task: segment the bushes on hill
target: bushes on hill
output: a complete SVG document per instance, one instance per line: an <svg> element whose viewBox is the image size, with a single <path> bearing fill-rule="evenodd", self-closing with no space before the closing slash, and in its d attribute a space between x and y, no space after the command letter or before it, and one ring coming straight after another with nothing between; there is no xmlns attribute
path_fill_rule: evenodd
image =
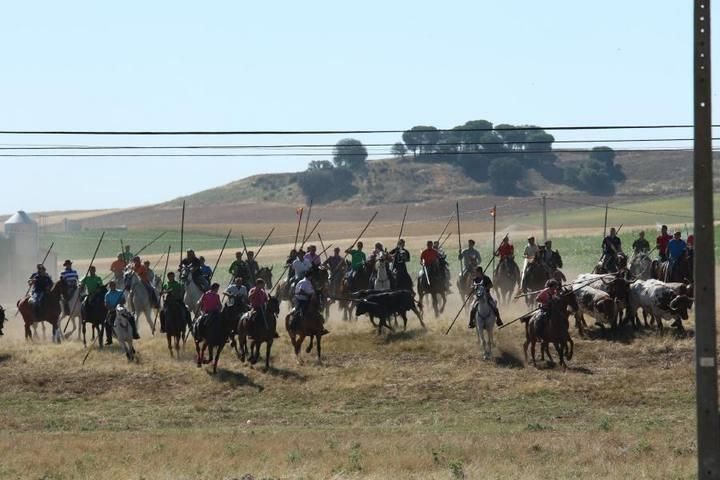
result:
<svg viewBox="0 0 720 480"><path fill-rule="evenodd" d="M308 200L311 199L317 203L325 203L350 197L357 193L357 189L353 184L353 174L349 169L343 168L331 168L314 168L298 174L298 184L304 195Z"/></svg>

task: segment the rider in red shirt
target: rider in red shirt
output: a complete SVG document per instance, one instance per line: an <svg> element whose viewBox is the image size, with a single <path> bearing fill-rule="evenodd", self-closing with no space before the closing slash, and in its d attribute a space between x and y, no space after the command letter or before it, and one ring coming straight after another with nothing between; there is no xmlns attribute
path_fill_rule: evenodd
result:
<svg viewBox="0 0 720 480"><path fill-rule="evenodd" d="M500 245L497 250L501 261L508 257L514 257L514 247L509 241L507 235L502 241Z"/></svg>
<svg viewBox="0 0 720 480"><path fill-rule="evenodd" d="M435 263L439 260L439 255L438 251L433 248L433 241L427 241L427 247L421 254L421 260L423 265L428 266Z"/></svg>
<svg viewBox="0 0 720 480"><path fill-rule="evenodd" d="M666 224L661 227L661 233L656 239L656 247L658 250L659 256L661 261L667 261L667 247L669 242L673 237L668 234L668 228Z"/></svg>

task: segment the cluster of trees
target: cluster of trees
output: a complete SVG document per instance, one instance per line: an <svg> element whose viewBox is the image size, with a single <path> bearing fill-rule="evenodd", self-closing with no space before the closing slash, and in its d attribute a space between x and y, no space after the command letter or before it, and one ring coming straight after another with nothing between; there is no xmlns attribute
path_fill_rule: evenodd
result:
<svg viewBox="0 0 720 480"><path fill-rule="evenodd" d="M589 193L599 195L614 195L617 185L626 179L619 165L615 165L615 153L610 147L595 147L588 153L588 157L578 162L558 164L556 154L553 150L554 137L538 126L501 124L495 126L487 120L472 120L448 130L440 130L433 126L418 125L402 133L402 141L393 144L391 153L402 160L431 163L448 163L460 166L469 177L480 182L488 182L493 192L502 195L516 195L526 193L522 183L530 169L535 170L552 183L565 184ZM347 138L339 141L334 147L333 161L321 160L310 162L308 170L298 175L298 183L307 197L319 201L329 201L349 196L357 192L353 185L354 173L362 171L365 167L368 155L366 147L357 139Z"/></svg>

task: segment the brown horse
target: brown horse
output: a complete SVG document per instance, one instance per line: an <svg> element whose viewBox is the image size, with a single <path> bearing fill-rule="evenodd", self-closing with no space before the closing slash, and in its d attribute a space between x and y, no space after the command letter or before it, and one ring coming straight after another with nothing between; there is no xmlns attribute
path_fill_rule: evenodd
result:
<svg viewBox="0 0 720 480"><path fill-rule="evenodd" d="M225 345L231 336L233 328L237 325L237 318L234 323L231 315L224 313L228 310L212 314L201 326L200 320L196 321L193 331L196 347L198 369L204 363L213 363L213 373L217 373L217 367L220 355ZM207 349L209 353L209 357L206 361L204 354Z"/></svg>
<svg viewBox="0 0 720 480"><path fill-rule="evenodd" d="M290 337L296 356L298 362L302 364L299 354L303 342L306 337L310 337L310 343L305 352L310 353L313 346L313 340L317 339L317 352L318 362L322 364L321 351L321 337L325 333L324 324L324 319L321 313L320 303L317 294L313 294L311 298L305 314L294 323L293 318L294 311L287 314L285 320L286 329Z"/></svg>
<svg viewBox="0 0 720 480"><path fill-rule="evenodd" d="M61 313L60 296L67 293L66 283L60 279L52 287L49 292L45 293L38 316L37 317L33 305L29 302L30 296L19 300L16 305L24 320L25 336L26 340L32 340L31 326L36 322L47 322L51 324L52 328L54 342L60 343L59 320Z"/></svg>
<svg viewBox="0 0 720 480"><path fill-rule="evenodd" d="M670 261L658 262L654 264L655 269L654 274L654 278L669 283L677 282L680 283L690 283L692 280L691 264L688 257L687 253L685 253L675 262L674 266L670 267Z"/></svg>
<svg viewBox="0 0 720 480"><path fill-rule="evenodd" d="M527 349L530 344L533 364L536 365L535 352L536 342L541 341L541 360L547 354L549 362L554 363L549 350L549 343L553 344L559 356L561 366L568 368L564 359L571 360L574 352L574 344L569 332L569 318L570 311L577 308L574 293L570 292L565 292L551 300L549 317L545 319L545 324L541 335L538 331L538 323L541 312L537 312L530 317L522 320L526 325L526 338L524 345L525 360L527 364Z"/></svg>
<svg viewBox="0 0 720 480"><path fill-rule="evenodd" d="M519 268L512 257L506 257L500 260L493 276L493 285L497 298L503 303L508 304L512 301L512 296L515 291L520 285L520 272Z"/></svg>
<svg viewBox="0 0 720 480"><path fill-rule="evenodd" d="M279 313L279 300L275 297L270 297L265 309L265 319L262 318L259 313L252 312L248 312L241 317L238 323L237 332L239 339L239 351L236 345L236 351L241 361L245 362L247 356L251 365L256 364L260 356L260 347L262 343L266 343L265 370L269 370L272 344L277 335L276 329L277 317ZM248 336L252 341L248 350L247 341Z"/></svg>

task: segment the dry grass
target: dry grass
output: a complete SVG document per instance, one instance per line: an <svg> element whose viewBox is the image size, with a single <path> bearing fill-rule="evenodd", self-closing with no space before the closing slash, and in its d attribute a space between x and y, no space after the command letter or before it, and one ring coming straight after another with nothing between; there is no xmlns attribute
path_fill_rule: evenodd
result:
<svg viewBox="0 0 720 480"><path fill-rule="evenodd" d="M193 366L190 344L182 361L170 360L163 340L147 337L139 342L140 364L128 364L116 348L92 352L85 366L81 365L85 350L75 341L58 346L40 343L29 345L19 340L19 322L11 321L10 332L0 344L0 448L3 452L0 478L214 478L239 478L248 473L258 478L692 478L695 464L692 340L646 332L612 339L578 340L570 370L524 368L521 359L522 330L518 324L499 331L495 362L482 362L474 335L466 331L464 315L449 336L442 335L450 319L430 320L430 330L424 333L412 319L409 332L379 338L371 332L366 319L348 325L333 319L324 346L324 365L317 365L312 354L302 366L295 362L284 334L273 350L273 369L267 373L243 365L227 349L221 359L218 376Z"/></svg>

